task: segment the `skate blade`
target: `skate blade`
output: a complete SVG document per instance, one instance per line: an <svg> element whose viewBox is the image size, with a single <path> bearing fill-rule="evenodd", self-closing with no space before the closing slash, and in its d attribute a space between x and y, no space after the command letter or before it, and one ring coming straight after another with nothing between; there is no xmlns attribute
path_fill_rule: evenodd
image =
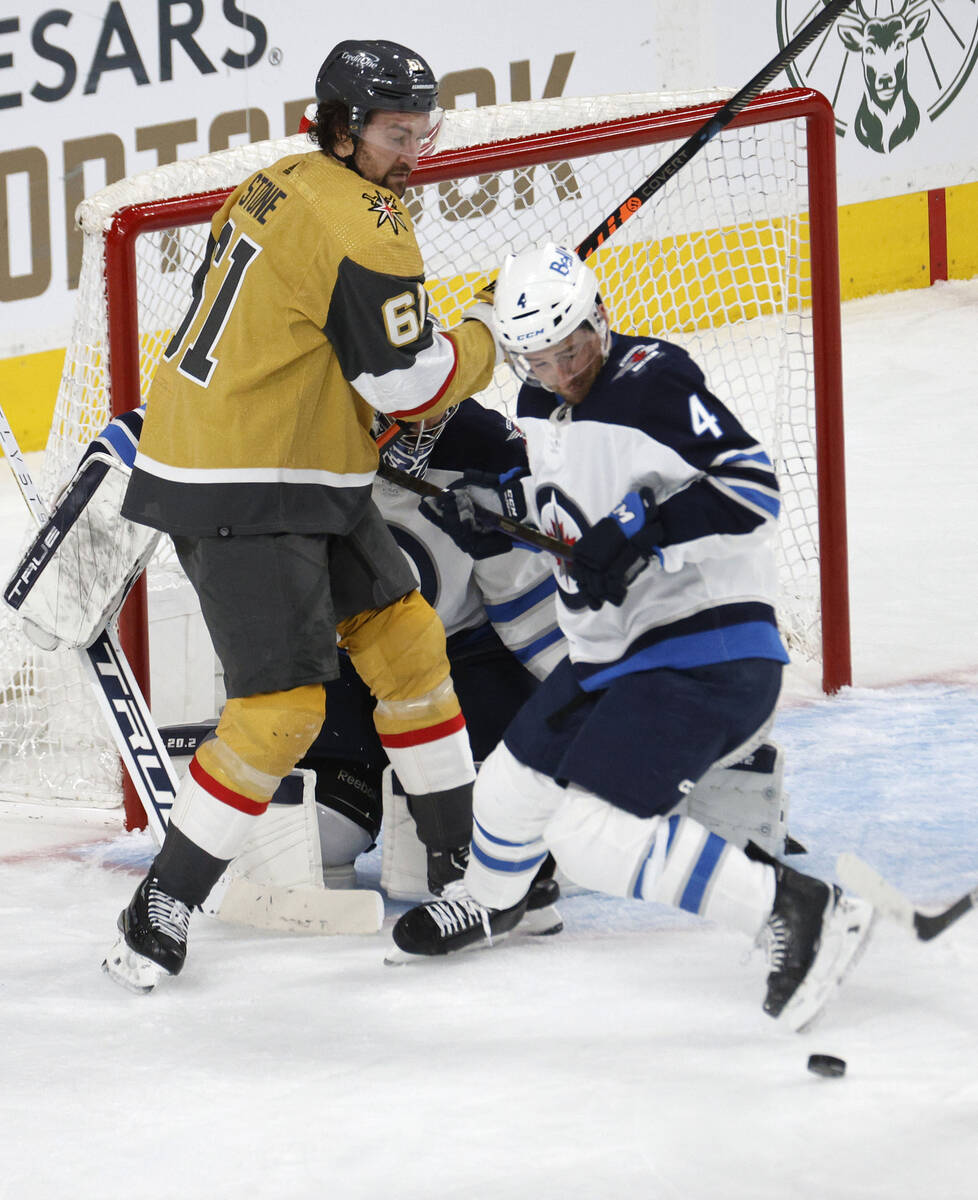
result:
<svg viewBox="0 0 978 1200"><path fill-rule="evenodd" d="M549 936L557 934L563 930L563 922L555 905L550 905L542 909L527 911L520 923L513 932L518 935L539 936Z"/></svg>
<svg viewBox="0 0 978 1200"><path fill-rule="evenodd" d="M158 964L132 950L121 937L108 953L102 964L102 970L116 983L135 994L145 995L152 991L166 972Z"/></svg>
<svg viewBox="0 0 978 1200"><path fill-rule="evenodd" d="M390 945L385 955L384 961L385 965L398 966L408 964L442 962L456 958L461 954L473 951L491 949L497 946L508 938L513 931L508 931L494 936L491 941L485 938L467 944L451 951L430 955L413 953L403 950L394 943Z"/></svg>
<svg viewBox="0 0 978 1200"><path fill-rule="evenodd" d="M847 976L859 961L866 948L875 924L876 911L865 901L843 896L837 904L827 927L823 932L819 949L806 977L781 1014L781 1021L796 1032L807 1032L813 1027Z"/></svg>

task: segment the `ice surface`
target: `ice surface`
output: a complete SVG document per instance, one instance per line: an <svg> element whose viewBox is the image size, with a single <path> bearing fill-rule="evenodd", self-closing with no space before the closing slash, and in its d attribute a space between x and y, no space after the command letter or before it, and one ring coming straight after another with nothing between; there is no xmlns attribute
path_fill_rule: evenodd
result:
<svg viewBox="0 0 978 1200"><path fill-rule="evenodd" d="M423 1200L600 1200L634 1195L659 1200L921 1200L964 1200L978 1195L978 915L970 915L930 944L883 924L844 991L810 1035L785 1033L759 1010L765 967L744 939L654 906L583 894L562 902L566 932L424 966L383 967L384 937L316 939L260 934L195 918L187 969L146 998L115 988L96 968L152 849L148 837L72 816L41 820L7 808L0 816L0 1198L297 1198ZM972 458L978 439L978 280L849 303L843 316L855 688L821 699L804 672L793 670L775 733L786 749L792 833L809 848L804 869L829 876L839 850L859 852L923 905L942 906L978 881L978 478ZM16 495L5 471L0 479L0 562L6 569L19 543ZM846 1058L845 1079L821 1080L804 1069L812 1051ZM361 873L368 884L380 874L375 852ZM388 927L404 906L389 904Z"/></svg>

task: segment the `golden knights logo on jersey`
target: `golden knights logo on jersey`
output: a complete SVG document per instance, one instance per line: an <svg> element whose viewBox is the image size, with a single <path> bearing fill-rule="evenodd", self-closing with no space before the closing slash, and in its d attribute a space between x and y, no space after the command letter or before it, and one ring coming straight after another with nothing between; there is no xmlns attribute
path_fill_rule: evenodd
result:
<svg viewBox="0 0 978 1200"><path fill-rule="evenodd" d="M364 192L361 197L368 202L368 211L377 214L377 228L380 229L385 223L389 223L395 235L399 234L400 229L407 229L407 224L393 197L388 194L384 194L377 190L373 194Z"/></svg>

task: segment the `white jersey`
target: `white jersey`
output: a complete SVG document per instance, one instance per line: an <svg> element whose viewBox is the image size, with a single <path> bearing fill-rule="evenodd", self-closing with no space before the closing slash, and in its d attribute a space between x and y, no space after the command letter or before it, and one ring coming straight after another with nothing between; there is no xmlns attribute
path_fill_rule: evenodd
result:
<svg viewBox="0 0 978 1200"><path fill-rule="evenodd" d="M490 623L506 647L538 678L544 678L566 654L566 644L557 622L555 600L556 586L548 557L515 545L508 553L480 560L472 559L444 532L420 514L417 495L379 477L373 484L373 499L412 566L422 594L437 611L448 633L450 651ZM444 428L432 455L426 475L427 481L444 488L461 477L463 465L503 473L515 466L525 467L525 453L520 435L504 417L467 399Z"/></svg>
<svg viewBox="0 0 978 1200"><path fill-rule="evenodd" d="M620 674L659 667L686 669L736 659L756 657L788 661L775 619L776 573L773 539L780 507L777 481L768 455L707 388L701 371L681 348L665 342L614 334L611 353L587 397L575 406L564 405L553 393L525 384L520 393L516 421L526 439L531 476L526 489L530 507L543 531L571 543L614 508L629 493L650 486L657 499L664 532L661 549L628 588L624 604L588 609L562 563L554 566L558 589L557 614L581 685L587 690L603 687Z"/></svg>

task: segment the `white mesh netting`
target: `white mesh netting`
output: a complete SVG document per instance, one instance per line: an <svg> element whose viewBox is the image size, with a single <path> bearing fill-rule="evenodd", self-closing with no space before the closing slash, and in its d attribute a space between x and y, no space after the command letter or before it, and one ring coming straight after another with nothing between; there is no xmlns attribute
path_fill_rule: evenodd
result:
<svg viewBox="0 0 978 1200"><path fill-rule="evenodd" d="M723 132L662 188L592 259L616 329L655 334L683 343L703 368L711 388L772 453L785 495L779 553L782 588L778 612L793 652L817 660L820 650L816 460L805 119L791 116ZM496 269L504 253L552 239L575 247L685 139L582 154L573 130L596 123L726 99L725 92L661 96L628 96L532 102L447 113L438 152L567 129L559 160L413 188L408 199L426 263L433 310L445 326L456 323L478 283ZM25 640L8 609L0 617L0 797L103 806L119 802L121 774L111 741L95 714L73 653L42 653ZM73 469L80 448L101 430L111 415L103 235L119 210L132 204L231 187L263 164L311 145L301 134L165 166L110 186L79 206L85 242L74 326L38 488L49 501ZM206 242L206 224L139 235L136 241L141 399L145 398L159 355L186 309L192 275ZM149 572L150 590L187 586L172 557L162 552ZM510 409L515 388L504 365L483 400Z"/></svg>

